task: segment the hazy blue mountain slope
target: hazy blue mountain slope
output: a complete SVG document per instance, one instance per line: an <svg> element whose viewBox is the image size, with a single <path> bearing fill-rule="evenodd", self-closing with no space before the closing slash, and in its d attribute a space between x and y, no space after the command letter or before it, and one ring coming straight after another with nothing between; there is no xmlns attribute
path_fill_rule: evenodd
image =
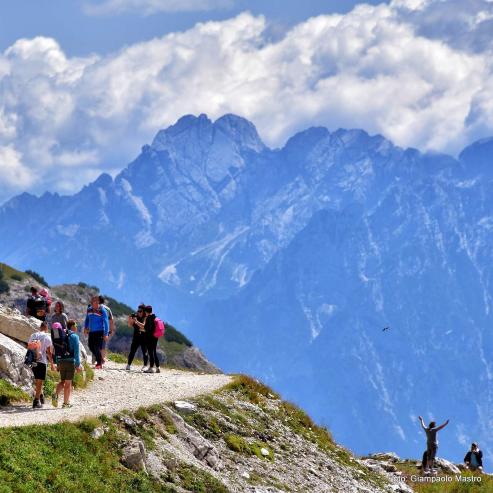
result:
<svg viewBox="0 0 493 493"><path fill-rule="evenodd" d="M51 283L85 281L128 303L151 302L165 319L184 328L213 362L226 370L249 372L261 376L329 425L339 439L359 452L389 449L408 455L420 455L424 443L415 416L453 419L441 442L444 453L459 461L468 441L478 439L487 453L493 452L491 383L493 254L492 139L481 140L466 148L457 159L397 147L381 136L371 136L361 130L311 128L292 137L282 149L267 149L250 122L230 114L214 122L204 116L186 116L160 133L114 180L106 174L71 197L20 195L0 207L0 257L11 265L42 271Z"/></svg>

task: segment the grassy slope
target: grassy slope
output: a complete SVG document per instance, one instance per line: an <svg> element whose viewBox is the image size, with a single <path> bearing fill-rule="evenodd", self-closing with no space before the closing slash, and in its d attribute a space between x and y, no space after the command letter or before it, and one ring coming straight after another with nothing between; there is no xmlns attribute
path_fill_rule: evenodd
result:
<svg viewBox="0 0 493 493"><path fill-rule="evenodd" d="M141 473L133 472L120 464L121 447L128 438L124 438L125 426L122 417L131 413L124 412L111 418L105 417L87 419L81 422L0 430L0 493L49 492L72 492L89 491L101 493L110 492L175 492L175 486L192 493L228 493L226 486L205 471L175 459L175 466L163 476L164 483L160 483ZM272 452L274 444L256 437L261 430L281 422L304 440L312 443L329 456L342 464L359 470L359 475L371 484L382 485L383 479L354 462L349 454L334 443L328 431L315 425L305 413L291 404L280 401L272 390L247 377L237 377L233 383L214 394L203 396L194 400L198 407L198 412L186 417L187 422L212 441L225 443L231 453L248 456L257 456L258 474L252 474L251 484L275 486L262 476L262 461L275 462L282 459L273 453L266 459L259 450L264 447ZM130 432L144 440L149 451L155 449L157 440L168 440L177 431L165 406L156 405L146 409L141 408L131 415L137 424ZM104 425L108 431L98 439L91 438L91 430ZM270 414L264 423L257 422L256 406ZM241 434L232 433L228 423L241 425ZM239 407L228 404L242 401L250 405ZM218 421L213 418L214 414L225 418Z"/></svg>
<svg viewBox="0 0 493 493"><path fill-rule="evenodd" d="M463 472L459 475L466 481L457 481L456 475L441 475L429 479L436 481L433 483L429 482L421 483L417 477L422 477L421 472L413 463L409 462L407 463L395 463L396 467L401 471L405 473L406 483L417 493L493 493L493 477L469 472ZM481 482L468 482L467 478L474 478L481 477Z"/></svg>
<svg viewBox="0 0 493 493"><path fill-rule="evenodd" d="M18 388L12 385L4 379L0 378L0 406L4 406L12 403L19 402L25 402L30 400L30 396Z"/></svg>

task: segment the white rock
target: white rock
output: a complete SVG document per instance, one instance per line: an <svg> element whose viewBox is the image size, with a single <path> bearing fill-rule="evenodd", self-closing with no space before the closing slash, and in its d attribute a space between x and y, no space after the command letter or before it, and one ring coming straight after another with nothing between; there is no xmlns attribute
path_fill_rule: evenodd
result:
<svg viewBox="0 0 493 493"><path fill-rule="evenodd" d="M261 454L265 457L270 455L270 454L269 450L265 448L261 448Z"/></svg>
<svg viewBox="0 0 493 493"><path fill-rule="evenodd" d="M97 427L99 428L95 428L91 433L91 437L95 439L97 439L104 435L105 431L102 427Z"/></svg>
<svg viewBox="0 0 493 493"><path fill-rule="evenodd" d="M190 414L195 412L196 411L196 407L195 405L185 401L174 401L174 407L180 412L182 412L186 414Z"/></svg>
<svg viewBox="0 0 493 493"><path fill-rule="evenodd" d="M21 345L4 335L0 333L0 376L13 384L22 388L23 390L28 391L32 390L33 380L33 375L32 370L24 365L24 358L27 350Z"/></svg>
<svg viewBox="0 0 493 493"><path fill-rule="evenodd" d="M244 478L248 480L249 478L250 480L250 474L246 471L245 471L240 475Z"/></svg>
<svg viewBox="0 0 493 493"><path fill-rule="evenodd" d="M435 460L435 464L445 472L447 472L453 474L460 474L460 470L457 466L450 462L442 458L436 458Z"/></svg>

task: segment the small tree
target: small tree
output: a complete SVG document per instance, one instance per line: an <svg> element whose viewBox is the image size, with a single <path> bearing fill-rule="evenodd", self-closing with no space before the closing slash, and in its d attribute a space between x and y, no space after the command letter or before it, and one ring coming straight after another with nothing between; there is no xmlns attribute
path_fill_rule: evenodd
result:
<svg viewBox="0 0 493 493"><path fill-rule="evenodd" d="M0 269L0 294L7 293L9 293L10 289L10 288L7 282L4 277L4 273L2 269Z"/></svg>
<svg viewBox="0 0 493 493"><path fill-rule="evenodd" d="M29 275L34 279L41 284L45 285L45 286L49 287L49 285L43 276L42 276L36 272L31 270L26 270L25 273Z"/></svg>

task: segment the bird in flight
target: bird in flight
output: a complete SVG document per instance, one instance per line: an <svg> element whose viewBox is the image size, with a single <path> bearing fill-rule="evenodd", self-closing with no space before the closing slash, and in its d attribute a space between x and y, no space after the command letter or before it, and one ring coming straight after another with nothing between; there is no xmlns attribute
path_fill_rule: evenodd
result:
<svg viewBox="0 0 493 493"><path fill-rule="evenodd" d="M390 327L388 326L386 327L385 327L381 330L385 332L386 331L390 329Z"/></svg>

